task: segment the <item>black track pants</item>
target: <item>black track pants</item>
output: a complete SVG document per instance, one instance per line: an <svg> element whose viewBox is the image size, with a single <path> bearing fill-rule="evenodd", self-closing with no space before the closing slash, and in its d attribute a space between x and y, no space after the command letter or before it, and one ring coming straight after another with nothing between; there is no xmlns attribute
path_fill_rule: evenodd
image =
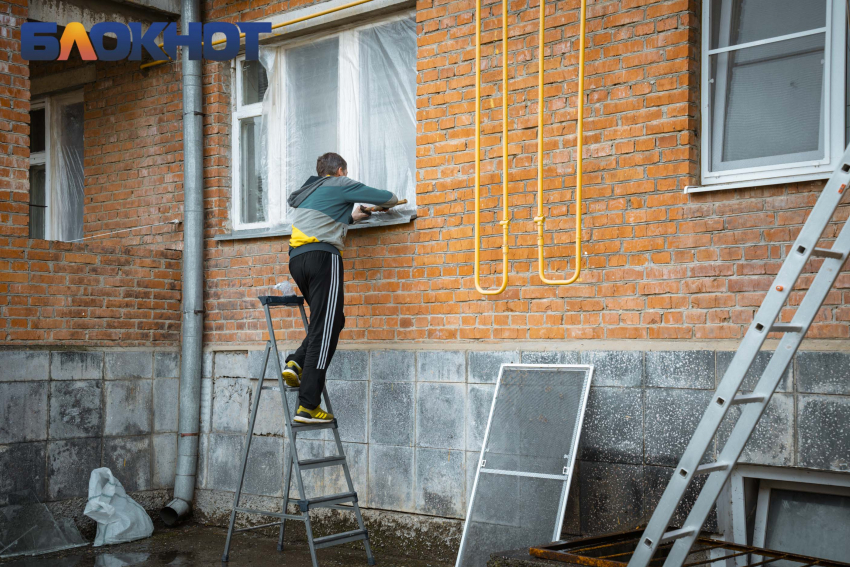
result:
<svg viewBox="0 0 850 567"><path fill-rule="evenodd" d="M308 409L314 409L320 405L322 392L325 385L326 372L336 349L339 337L345 322L344 312L343 269L341 256L329 252L317 250L298 255L290 260L289 267L292 276L310 308L309 326L307 335L296 352L287 357L287 361L295 361L303 370L299 395L299 404Z"/></svg>

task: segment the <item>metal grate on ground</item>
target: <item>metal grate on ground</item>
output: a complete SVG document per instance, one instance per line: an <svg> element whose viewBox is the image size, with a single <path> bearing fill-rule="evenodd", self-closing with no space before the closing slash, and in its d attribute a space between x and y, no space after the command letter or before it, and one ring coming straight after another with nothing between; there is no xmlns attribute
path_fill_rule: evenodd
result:
<svg viewBox="0 0 850 567"><path fill-rule="evenodd" d="M696 541L682 567L725 567L728 559L735 559L737 567L770 567L781 561L783 566L794 567L850 567L850 563L804 556L797 554L754 547L715 540L701 536ZM542 546L529 548L529 553L535 557L563 562L568 564L595 567L626 567L640 540L643 530L635 530L619 533L581 539L566 543L557 542ZM660 546L650 565L661 567L673 545L672 542Z"/></svg>

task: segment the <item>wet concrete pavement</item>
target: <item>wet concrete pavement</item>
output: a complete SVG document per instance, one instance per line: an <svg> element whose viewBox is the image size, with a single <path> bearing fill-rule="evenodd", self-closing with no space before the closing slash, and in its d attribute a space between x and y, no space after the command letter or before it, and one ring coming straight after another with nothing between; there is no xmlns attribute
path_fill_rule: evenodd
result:
<svg viewBox="0 0 850 567"><path fill-rule="evenodd" d="M221 560L227 530L219 528L191 524L174 528L157 528L152 537L131 543L95 548L88 546L35 557L23 557L0 560L0 566L5 567L191 567L212 565L234 567L250 566L255 567L277 566L290 567L310 567L311 563L306 541L288 545L282 553L276 550L277 539L259 534L235 534L231 548L229 563L223 564ZM362 543L351 544L317 551L320 567L359 566L368 566ZM375 551L377 565L381 567L449 567L450 564L410 558Z"/></svg>

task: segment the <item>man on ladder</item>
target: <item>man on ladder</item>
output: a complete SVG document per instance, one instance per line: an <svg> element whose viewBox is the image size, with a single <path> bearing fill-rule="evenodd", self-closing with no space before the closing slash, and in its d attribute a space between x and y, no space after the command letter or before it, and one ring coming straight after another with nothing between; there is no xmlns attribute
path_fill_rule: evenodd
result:
<svg viewBox="0 0 850 567"><path fill-rule="evenodd" d="M341 254L349 225L368 218L372 213L361 206L352 212L352 206L357 203L370 203L386 209L399 203L398 197L389 191L372 188L347 177L347 162L336 153L326 153L317 159L317 176L312 176L296 191L289 196L288 204L295 209L290 244L290 272L310 308L309 329L299 348L287 358L286 366L282 373L287 386L299 388L299 405L293 420L300 423L325 423L333 421L334 416L320 407L327 369L335 352L339 336L344 326L344 275Z"/></svg>

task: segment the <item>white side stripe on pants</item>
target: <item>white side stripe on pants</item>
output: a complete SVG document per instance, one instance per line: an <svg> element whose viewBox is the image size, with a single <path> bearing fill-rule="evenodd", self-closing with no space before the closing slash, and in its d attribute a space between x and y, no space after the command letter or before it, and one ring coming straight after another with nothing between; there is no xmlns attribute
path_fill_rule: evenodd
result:
<svg viewBox="0 0 850 567"><path fill-rule="evenodd" d="M328 302L326 306L325 326L323 330L323 335L321 348L317 368L320 369L325 369L331 340L332 328L334 323L335 313L339 282L338 275L339 257L332 254L331 271L332 269L331 280L331 287Z"/></svg>

